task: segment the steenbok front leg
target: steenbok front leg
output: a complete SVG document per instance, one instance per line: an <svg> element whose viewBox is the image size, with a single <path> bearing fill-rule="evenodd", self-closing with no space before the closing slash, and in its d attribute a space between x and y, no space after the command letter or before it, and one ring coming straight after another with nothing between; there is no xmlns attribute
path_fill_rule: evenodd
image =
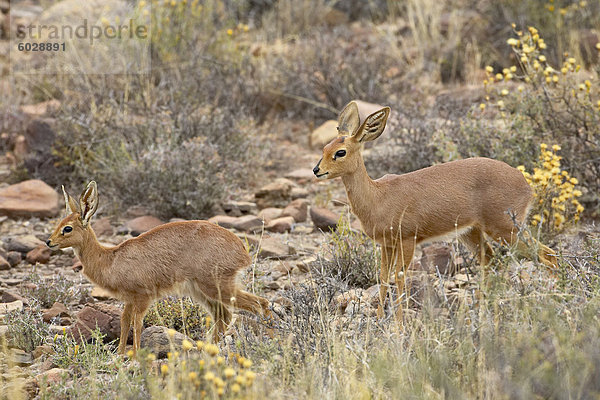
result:
<svg viewBox="0 0 600 400"><path fill-rule="evenodd" d="M411 262L414 255L415 244L412 238L409 240L402 240L398 245L397 259L395 263L395 278L397 289L397 305L396 316L398 321L401 322L403 314L403 302L405 302L408 307L408 298L409 292L405 286L407 270Z"/></svg>
<svg viewBox="0 0 600 400"><path fill-rule="evenodd" d="M380 279L380 283L379 298L380 300L377 311L377 317L380 319L384 317L384 310L387 292L389 284L389 278L390 266L394 259L394 249L391 247L387 247L381 246L381 262Z"/></svg>
<svg viewBox="0 0 600 400"><path fill-rule="evenodd" d="M121 318L121 327L120 340L118 350L118 354L125 354L125 349L127 342L128 336L132 321L132 317L133 307L131 303L126 303Z"/></svg>

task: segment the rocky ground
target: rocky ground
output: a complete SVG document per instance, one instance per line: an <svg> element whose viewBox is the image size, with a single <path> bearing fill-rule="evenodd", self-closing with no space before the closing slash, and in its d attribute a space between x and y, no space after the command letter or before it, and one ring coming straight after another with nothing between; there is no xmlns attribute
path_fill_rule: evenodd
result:
<svg viewBox="0 0 600 400"><path fill-rule="evenodd" d="M4 334L10 329L3 320L9 312L35 306L41 308L43 321L47 326L47 343L61 335L72 333L90 338L92 329L98 326L108 341L118 338L121 304L86 279L81 272L81 266L71 249L53 252L45 246L44 242L65 211L62 196L42 181L32 180L12 185L2 184L0 188L0 268L0 333ZM247 286L267 297L275 307L286 307L290 300L284 293L299 285L310 283L321 259L328 256L322 249L330 242L330 229L334 229L342 214L349 218L352 229L359 230L360 226L354 217L349 217L345 194L341 181L317 181L310 170L320 156L320 149L297 146L295 166L299 168L288 171L245 198L229 201L221 205L222 211L209 220L231 230L248 244L254 259L253 266L241 277ZM434 287L442 288L443 295L469 300L474 288L473 278L467 269L450 276L463 259L449 245L431 245L417 255L416 270L425 271L426 280ZM165 222L151 215L142 207L133 207L121 216L104 215L101 208L92 225L100 241L107 244L116 244ZM6 382L17 376L25 379L34 390L41 376L54 380L60 373L47 355L52 349L47 345L42 345L29 352L12 348L0 361L7 369L3 377ZM374 316L378 298L378 284L364 289L348 288L337 293L335 303L342 315L351 320L355 315ZM159 353L156 346L164 339L165 332L147 329L142 342ZM311 142L320 144L335 132L335 125L327 123L313 132ZM424 280L422 276L414 280L416 288Z"/></svg>

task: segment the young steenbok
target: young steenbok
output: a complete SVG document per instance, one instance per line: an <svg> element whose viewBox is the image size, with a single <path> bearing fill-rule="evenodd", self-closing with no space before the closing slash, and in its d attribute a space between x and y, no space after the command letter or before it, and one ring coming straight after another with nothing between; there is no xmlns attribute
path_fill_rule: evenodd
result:
<svg viewBox="0 0 600 400"><path fill-rule="evenodd" d="M124 353L129 331L133 323L133 351L139 350L143 319L152 301L170 293L188 295L206 305L216 324L214 332L215 341L219 340L219 334L224 332L231 319L230 304L245 310L270 315L267 300L240 289L236 282L236 273L250 265L251 259L242 242L236 235L225 229L205 221L172 222L157 227L135 238L129 239L114 247L105 247L99 243L90 225L90 220L98 205L97 183L91 181L81 196L78 204L63 188L68 215L59 223L46 243L52 249L72 247L83 265L83 272L92 282L106 290L125 303L121 319L119 353Z"/></svg>
<svg viewBox="0 0 600 400"><path fill-rule="evenodd" d="M405 272L413 257L415 246L420 243L453 234L457 235L478 257L481 264L487 264L492 250L485 241L485 234L494 240L517 244L519 252L525 252L527 245L518 240L515 222L522 224L525 220L533 198L531 189L520 171L502 162L486 158L471 158L433 166L402 175L386 175L374 181L368 176L361 153L362 143L376 139L383 132L391 108L386 107L368 116L361 126L356 102L350 102L341 113L338 122L339 136L324 147L322 158L312 171L320 179L342 178L353 213L358 217L365 233L381 245L380 302L377 315L382 317L390 271L395 264L395 277L399 296L403 295ZM554 251L530 238L537 246L539 260L549 267L556 268L556 257Z"/></svg>

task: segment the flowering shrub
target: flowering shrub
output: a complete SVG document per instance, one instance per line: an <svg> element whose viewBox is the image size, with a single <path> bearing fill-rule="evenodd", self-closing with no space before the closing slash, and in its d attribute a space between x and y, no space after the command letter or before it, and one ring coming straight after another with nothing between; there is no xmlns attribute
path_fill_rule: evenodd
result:
<svg viewBox="0 0 600 400"><path fill-rule="evenodd" d="M552 66L544 54L547 45L536 28L530 26L525 32L518 30L512 24L516 37L509 38L507 42L516 57L517 64L496 72L490 65L486 67L487 78L483 81L487 94L486 101L479 106L482 118L496 118L502 122L498 131L506 130L514 132L510 140L502 140L495 147L504 147L507 143L511 149L518 153L526 149L532 150L532 144L544 140L551 140L563 143L563 161L568 171L577 171L581 177L583 186L590 188L595 193L600 186L600 163L591 161L600 159L600 91L597 83L599 71L584 71L575 58L564 52L562 65L556 67ZM532 164L527 159L526 154L522 154L523 158L519 164Z"/></svg>
<svg viewBox="0 0 600 400"><path fill-rule="evenodd" d="M517 167L523 174L533 190L535 199L532 211L531 222L533 226L539 226L546 233L558 233L568 226L570 222L577 222L584 208L577 199L583 193L575 187L579 182L566 171L561 169L561 157L554 153L561 149L560 145L555 145L549 150L547 144L543 143L540 146L539 167L535 167L532 174L526 171L524 166Z"/></svg>
<svg viewBox="0 0 600 400"><path fill-rule="evenodd" d="M176 398L244 398L253 384L257 374L251 370L252 361L237 354L229 354L227 358L219 354L219 349L217 345L198 341L194 343L184 339L180 351L169 352L167 361L161 364L157 371L162 378L161 384L173 391L178 393ZM151 353L146 356L146 361L153 365L156 357Z"/></svg>

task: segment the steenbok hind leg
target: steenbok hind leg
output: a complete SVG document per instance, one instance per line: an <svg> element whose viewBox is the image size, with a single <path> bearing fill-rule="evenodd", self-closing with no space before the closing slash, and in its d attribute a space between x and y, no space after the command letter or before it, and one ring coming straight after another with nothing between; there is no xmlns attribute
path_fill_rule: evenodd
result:
<svg viewBox="0 0 600 400"><path fill-rule="evenodd" d="M230 322L232 317L231 313L223 303L217 300L207 300L208 304L210 308L210 311L215 321L215 325L213 335L213 339L215 343L219 342L221 334L225 334L226 329Z"/></svg>
<svg viewBox="0 0 600 400"><path fill-rule="evenodd" d="M483 233L479 228L473 227L472 229L465 233L460 237L461 241L468 247L470 251L476 255L479 261L480 265L487 265L493 254L492 248L490 246L487 242Z"/></svg>

